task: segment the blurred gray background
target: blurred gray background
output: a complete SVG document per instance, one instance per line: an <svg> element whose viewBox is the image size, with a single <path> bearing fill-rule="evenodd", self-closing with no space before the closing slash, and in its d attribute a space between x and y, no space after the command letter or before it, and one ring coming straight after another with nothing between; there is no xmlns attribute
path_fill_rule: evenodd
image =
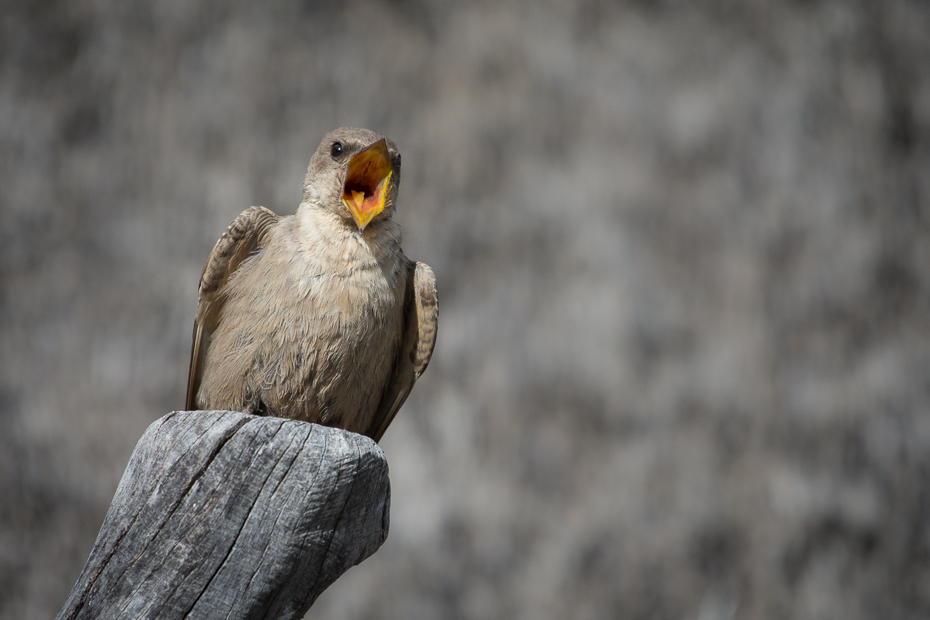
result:
<svg viewBox="0 0 930 620"><path fill-rule="evenodd" d="M434 266L440 286L441 330L432 364L382 442L392 470L392 532L381 551L338 581L309 612L312 618L688 618L930 618L930 3L916 0L448 2L430 1L234 2L2 1L0 44L0 619L49 618L59 609L82 567L134 444L152 421L183 404L197 281L208 252L229 221L250 204L293 213L307 163L323 134L340 125L368 126L395 139L405 158L399 213L407 255Z"/></svg>

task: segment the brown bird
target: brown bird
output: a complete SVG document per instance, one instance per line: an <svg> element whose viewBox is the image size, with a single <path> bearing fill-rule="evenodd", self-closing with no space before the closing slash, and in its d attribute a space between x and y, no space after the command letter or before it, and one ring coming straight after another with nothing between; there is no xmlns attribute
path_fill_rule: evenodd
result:
<svg viewBox="0 0 930 620"><path fill-rule="evenodd" d="M280 217L264 207L251 207L238 216L218 241L207 260L200 282L187 394L187 409L227 409L315 422L366 434L378 442L429 362L435 342L438 314L435 277L429 266L409 260L401 249L401 227L393 220L400 178L401 157L393 142L367 129L339 128L326 136L311 159L303 187L303 201L293 216Z"/></svg>

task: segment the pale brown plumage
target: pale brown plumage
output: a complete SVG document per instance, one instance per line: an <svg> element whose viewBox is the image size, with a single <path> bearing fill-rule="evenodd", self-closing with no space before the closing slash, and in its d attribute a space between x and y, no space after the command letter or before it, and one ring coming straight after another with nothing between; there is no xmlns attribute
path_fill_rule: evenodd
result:
<svg viewBox="0 0 930 620"><path fill-rule="evenodd" d="M281 217L262 207L251 207L236 218L212 250L201 278L193 340L186 409L232 409L322 423L369 435L379 440L430 360L435 341L438 313L435 279L429 266L409 260L402 252L400 226L392 220L400 174L400 157L393 143L366 129L341 128L326 136L310 162L304 185L304 199L294 216ZM376 180L359 187L356 182L381 162L383 182L375 188ZM384 209L370 217L379 196ZM362 216L347 209L348 204L366 210Z"/></svg>

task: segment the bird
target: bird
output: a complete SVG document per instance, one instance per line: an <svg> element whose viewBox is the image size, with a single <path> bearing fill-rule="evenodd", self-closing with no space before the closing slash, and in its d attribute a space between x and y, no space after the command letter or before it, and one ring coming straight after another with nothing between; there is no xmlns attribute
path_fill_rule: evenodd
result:
<svg viewBox="0 0 930 620"><path fill-rule="evenodd" d="M229 410L301 420L340 428L380 440L431 359L437 336L438 304L435 274L427 264L408 259L401 248L401 228L395 218L402 157L393 141L367 129L343 127L326 134L310 160L299 205L293 215L282 216L257 205L243 211L228 227L212 249L200 278L192 342L186 406L187 410Z"/></svg>

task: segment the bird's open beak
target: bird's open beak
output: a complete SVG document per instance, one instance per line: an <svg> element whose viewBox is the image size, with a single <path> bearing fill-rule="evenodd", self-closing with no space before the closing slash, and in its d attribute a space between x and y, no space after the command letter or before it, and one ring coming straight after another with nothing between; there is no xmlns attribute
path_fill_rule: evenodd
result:
<svg viewBox="0 0 930 620"><path fill-rule="evenodd" d="M342 197L343 204L347 207L362 232L370 221L383 210L390 178L392 174L391 163L385 139L381 139L355 154L349 160Z"/></svg>

